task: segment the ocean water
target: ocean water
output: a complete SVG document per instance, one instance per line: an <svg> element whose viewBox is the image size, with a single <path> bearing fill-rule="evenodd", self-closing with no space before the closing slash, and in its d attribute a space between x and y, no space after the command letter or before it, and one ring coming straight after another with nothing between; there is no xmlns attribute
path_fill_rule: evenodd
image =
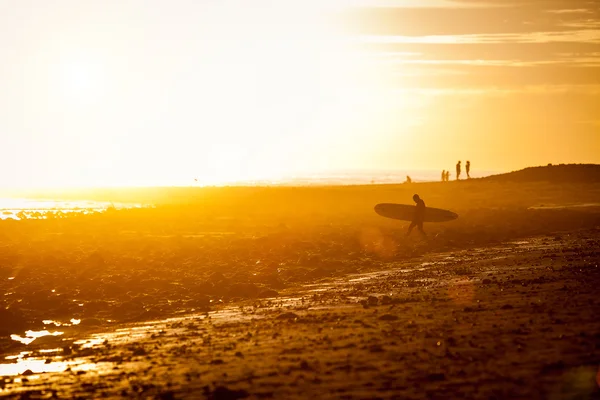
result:
<svg viewBox="0 0 600 400"><path fill-rule="evenodd" d="M91 214L104 212L111 208L120 209L141 207L140 205L105 202L89 201L84 200L78 201L42 200L37 199L15 198L0 198L0 220L4 220L11 219L15 220L28 219L38 219L59 218L77 214Z"/></svg>
<svg viewBox="0 0 600 400"><path fill-rule="evenodd" d="M405 171L397 170L379 171L340 171L334 172L306 174L291 176L278 180L242 182L237 182L232 185L263 185L286 186L353 185L384 184L404 183L408 175L413 182L432 182L441 180L441 171L421 170L413 170ZM112 208L117 209L124 209L146 207L150 205L117 203L83 200L78 201L46 200L22 198L0 198L0 220L8 220L62 218L72 215L102 213ZM479 171L471 175L474 178L492 175L499 172L491 171ZM455 176L451 175L450 179L454 180Z"/></svg>

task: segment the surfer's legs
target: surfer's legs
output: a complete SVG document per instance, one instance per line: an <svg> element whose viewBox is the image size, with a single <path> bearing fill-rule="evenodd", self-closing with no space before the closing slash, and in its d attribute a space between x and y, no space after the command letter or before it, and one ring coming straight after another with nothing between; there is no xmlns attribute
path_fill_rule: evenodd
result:
<svg viewBox="0 0 600 400"><path fill-rule="evenodd" d="M407 236L409 236L414 228L416 225L417 227L417 223L413 221L410 225L407 232Z"/></svg>
<svg viewBox="0 0 600 400"><path fill-rule="evenodd" d="M421 221L412 221L409 227L406 235L409 236L414 228L417 227L420 232L423 236L426 236L426 234L423 228L423 222Z"/></svg>

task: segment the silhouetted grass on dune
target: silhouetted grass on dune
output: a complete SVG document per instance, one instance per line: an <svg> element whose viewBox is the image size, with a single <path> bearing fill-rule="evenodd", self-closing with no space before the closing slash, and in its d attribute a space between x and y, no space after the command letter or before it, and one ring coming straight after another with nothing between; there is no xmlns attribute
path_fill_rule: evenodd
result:
<svg viewBox="0 0 600 400"><path fill-rule="evenodd" d="M566 182L591 183L596 183L600 182L600 165L596 164L566 164L552 165L550 164L546 166L530 167L521 170L508 173L490 176L482 179L487 180L501 182L538 182L542 181L555 183Z"/></svg>

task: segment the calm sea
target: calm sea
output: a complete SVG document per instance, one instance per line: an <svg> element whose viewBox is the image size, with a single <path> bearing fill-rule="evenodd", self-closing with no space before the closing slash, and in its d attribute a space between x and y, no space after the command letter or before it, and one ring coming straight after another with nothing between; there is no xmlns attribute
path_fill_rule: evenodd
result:
<svg viewBox="0 0 600 400"><path fill-rule="evenodd" d="M16 220L27 219L45 219L53 217L61 217L76 214L90 214L104 212L110 208L120 209L131 208L139 208L139 205L106 202L86 201L68 201L46 200L15 198L0 198L0 220L12 219Z"/></svg>
<svg viewBox="0 0 600 400"><path fill-rule="evenodd" d="M346 171L310 174L293 176L277 181L266 181L238 182L237 185L279 185L286 186L297 185L301 186L330 185L355 185L404 183L409 175L413 182L429 182L441 180L441 171L419 170L404 171L395 170L391 171ZM101 213L113 208L118 209L139 208L144 206L137 204L132 204L92 201L87 200L75 201L45 200L21 198L0 198L0 220L15 219L43 219L61 217L76 214L86 214ZM492 171L480 171L471 175L474 178L492 175L498 172ZM453 173L451 180L455 179Z"/></svg>

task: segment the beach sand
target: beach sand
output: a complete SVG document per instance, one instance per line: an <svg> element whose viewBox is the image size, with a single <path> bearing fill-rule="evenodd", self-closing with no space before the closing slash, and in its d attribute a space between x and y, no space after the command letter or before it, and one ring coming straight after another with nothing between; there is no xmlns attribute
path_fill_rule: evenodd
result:
<svg viewBox="0 0 600 400"><path fill-rule="evenodd" d="M101 200L156 204L155 208L110 211L104 214L57 219L0 222L0 352L7 358L0 369L0 396L40 398L58 397L193 398L233 399L240 398L524 398L531 399L600 398L600 296L600 183L497 182L474 180L457 182L331 187L193 188L107 191L87 195ZM442 224L426 224L428 238L404 237L408 223L381 218L372 211L375 204L384 202L409 203L417 192L428 206L449 209L461 215L458 220ZM40 337L27 345L11 339L11 335L26 336L26 330L64 333Z"/></svg>

